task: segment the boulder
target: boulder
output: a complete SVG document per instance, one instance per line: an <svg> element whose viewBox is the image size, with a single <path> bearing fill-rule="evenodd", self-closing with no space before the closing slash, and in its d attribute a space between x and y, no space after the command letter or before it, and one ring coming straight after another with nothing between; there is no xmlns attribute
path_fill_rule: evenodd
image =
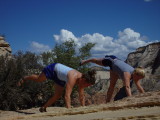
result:
<svg viewBox="0 0 160 120"><path fill-rule="evenodd" d="M7 56L5 55L11 56L11 53L12 51L9 43L6 42L4 37L0 36L0 56Z"/></svg>

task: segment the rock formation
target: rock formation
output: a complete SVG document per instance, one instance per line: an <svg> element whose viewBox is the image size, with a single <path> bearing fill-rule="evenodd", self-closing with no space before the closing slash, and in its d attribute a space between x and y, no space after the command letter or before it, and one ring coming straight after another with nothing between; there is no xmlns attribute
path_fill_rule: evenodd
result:
<svg viewBox="0 0 160 120"><path fill-rule="evenodd" d="M0 56L3 56L1 55L5 56L6 55L11 56L11 53L12 51L10 46L9 43L6 42L4 37L0 36Z"/></svg>
<svg viewBox="0 0 160 120"><path fill-rule="evenodd" d="M126 62L132 66L135 67L139 66L144 67L147 71L147 73L151 74L155 74L160 72L160 67L159 69L160 65L160 42L156 43L153 43L143 47L138 48L136 51L129 54L127 59Z"/></svg>
<svg viewBox="0 0 160 120"><path fill-rule="evenodd" d="M134 67L136 67L140 66L144 68L146 72L146 77L142 81L143 86L145 86L145 88L147 91L154 90L160 90L160 42L156 42L158 43L153 43L146 46L141 47L136 50L136 51L129 54L126 61L127 63Z"/></svg>

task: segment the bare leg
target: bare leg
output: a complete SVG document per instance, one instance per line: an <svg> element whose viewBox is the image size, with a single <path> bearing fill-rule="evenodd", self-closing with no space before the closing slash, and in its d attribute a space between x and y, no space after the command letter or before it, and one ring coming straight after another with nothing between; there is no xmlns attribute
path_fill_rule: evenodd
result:
<svg viewBox="0 0 160 120"><path fill-rule="evenodd" d="M49 106L56 102L62 95L63 93L64 87L62 87L59 85L55 84L55 91L54 96L51 97L43 106L44 110L45 109ZM40 109L41 109L41 108L40 107Z"/></svg>
<svg viewBox="0 0 160 120"><path fill-rule="evenodd" d="M19 81L17 85L20 86L25 82L28 80L31 80L37 82L42 82L46 80L47 79L44 73L43 72L39 75L34 75L34 74L29 76L25 76L24 78Z"/></svg>
<svg viewBox="0 0 160 120"><path fill-rule="evenodd" d="M109 88L107 92L107 97L106 102L110 102L111 101L114 90L115 85L118 79L118 75L112 71L110 71L110 84Z"/></svg>

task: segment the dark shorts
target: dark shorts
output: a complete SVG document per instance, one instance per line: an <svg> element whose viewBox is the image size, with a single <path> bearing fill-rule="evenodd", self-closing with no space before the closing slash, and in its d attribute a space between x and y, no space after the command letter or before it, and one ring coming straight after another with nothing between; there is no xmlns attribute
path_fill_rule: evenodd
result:
<svg viewBox="0 0 160 120"><path fill-rule="evenodd" d="M54 64L51 64L45 67L42 71L45 75L47 79L53 80L55 83L63 87L65 86L66 82L59 79L58 80L57 74L54 70L55 66L57 63L52 63Z"/></svg>
<svg viewBox="0 0 160 120"><path fill-rule="evenodd" d="M116 56L112 55L106 55L104 59L102 60L102 64L107 67L107 66L111 68L109 69L112 69L112 64L113 60L117 58Z"/></svg>

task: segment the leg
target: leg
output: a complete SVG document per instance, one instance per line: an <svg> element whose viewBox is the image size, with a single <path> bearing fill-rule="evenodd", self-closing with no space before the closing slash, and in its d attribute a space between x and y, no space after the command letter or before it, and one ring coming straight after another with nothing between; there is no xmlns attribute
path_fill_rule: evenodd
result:
<svg viewBox="0 0 160 120"><path fill-rule="evenodd" d="M46 108L56 102L62 95L63 94L64 87L60 86L61 85L55 84L55 93L54 93L54 96L51 97L43 106L42 108L40 108L40 112L44 112ZM43 108L44 110L42 110ZM41 110L42 110L42 111Z"/></svg>
<svg viewBox="0 0 160 120"><path fill-rule="evenodd" d="M125 87L124 87L120 88L120 89L116 95L115 94L114 101L116 101L122 99L125 97L127 97L127 95ZM130 82L130 87L132 87L133 81L132 79Z"/></svg>
<svg viewBox="0 0 160 120"><path fill-rule="evenodd" d="M110 71L110 84L109 88L107 92L107 97L106 102L110 102L111 101L114 90L114 88L118 79L118 75L112 71Z"/></svg>
<svg viewBox="0 0 160 120"><path fill-rule="evenodd" d="M26 76L23 78L18 82L18 86L20 86L25 82L28 80L31 80L37 82L42 82L46 80L47 79L44 73L43 72L39 75L33 75L35 74L28 76Z"/></svg>

